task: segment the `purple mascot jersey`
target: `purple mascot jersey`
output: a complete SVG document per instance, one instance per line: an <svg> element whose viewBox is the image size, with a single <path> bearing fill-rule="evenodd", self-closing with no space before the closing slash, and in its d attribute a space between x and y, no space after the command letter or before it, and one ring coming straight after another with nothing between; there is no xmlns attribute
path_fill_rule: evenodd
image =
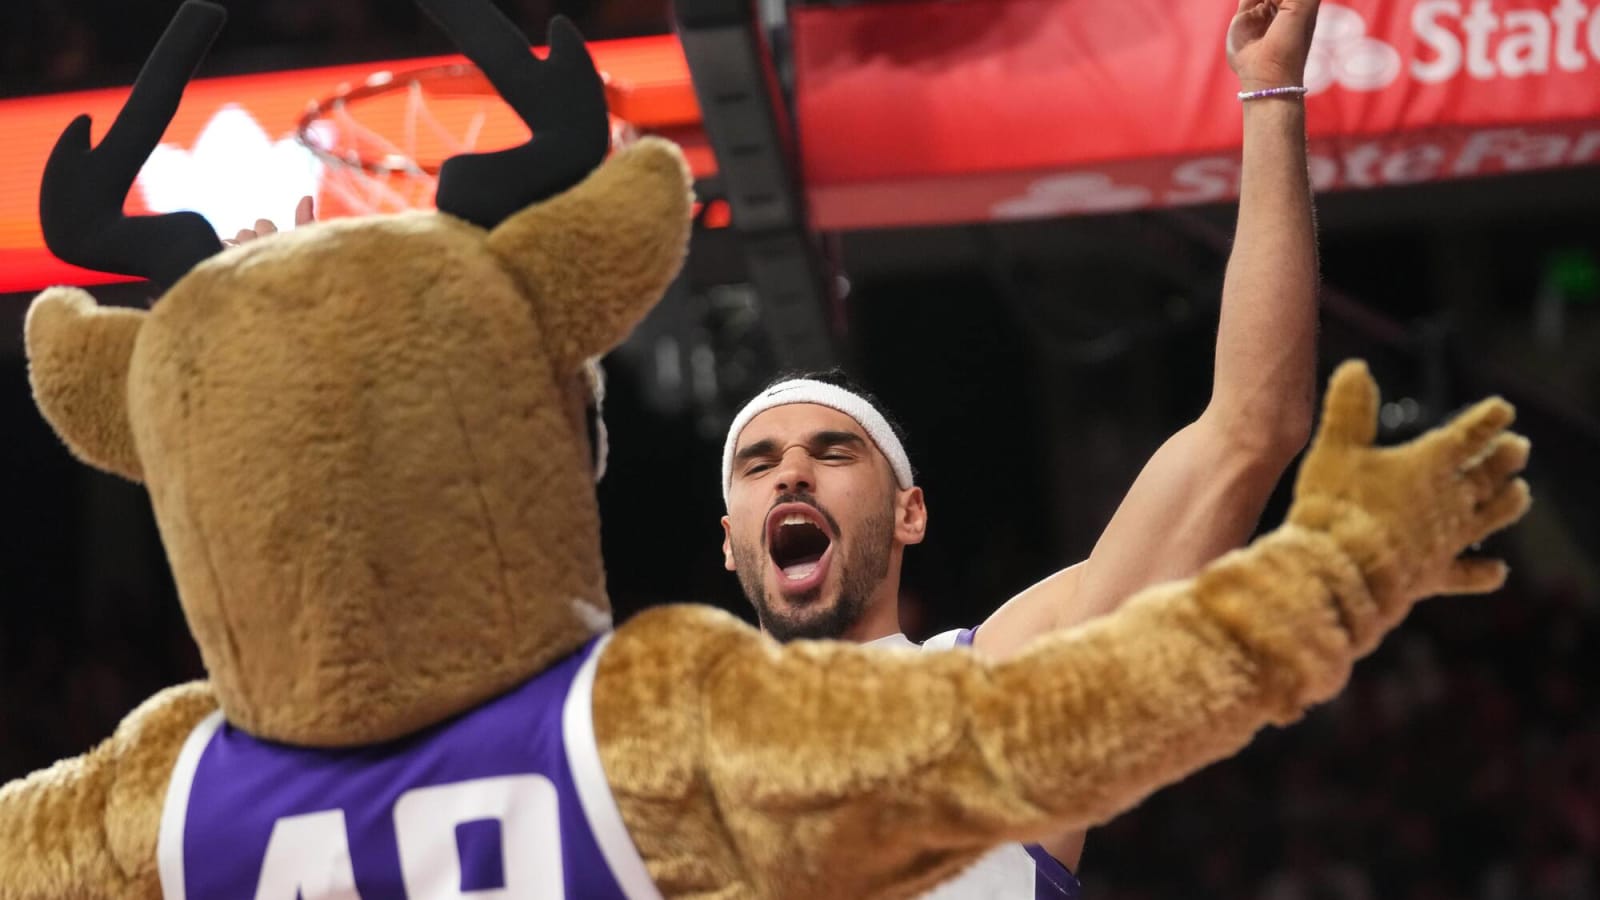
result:
<svg viewBox="0 0 1600 900"><path fill-rule="evenodd" d="M311 750L264 742L224 724L218 712L195 729L181 752L169 788L159 838L160 874L165 900L376 900L434 898L653 898L660 897L627 833L600 766L590 715L595 662L606 638L597 638L574 655L513 690L455 719L390 744L349 749Z"/></svg>

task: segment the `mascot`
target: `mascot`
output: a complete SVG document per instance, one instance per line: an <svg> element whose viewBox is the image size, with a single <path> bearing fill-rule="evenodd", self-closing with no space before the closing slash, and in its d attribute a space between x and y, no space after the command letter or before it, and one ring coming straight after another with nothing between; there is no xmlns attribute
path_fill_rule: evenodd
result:
<svg viewBox="0 0 1600 900"><path fill-rule="evenodd" d="M966 650L926 654L819 641L780 646L729 615L698 606L657 607L614 629L604 589L593 481L600 463L591 361L620 342L674 278L686 248L691 202L686 166L671 144L646 139L610 157L601 82L576 32L558 21L547 61L485 0L428 0L426 6L532 129L532 141L506 151L452 159L441 172L436 212L326 222L226 249L195 213L126 218L122 201L223 19L219 7L192 1L181 9L105 138L91 149L86 117L67 127L45 171L40 212L49 246L68 262L159 281L166 291L149 311L101 308L77 288L50 288L36 299L25 326L32 384L42 412L78 458L147 486L185 613L210 677L151 697L96 749L0 789L0 898L316 899L320 898L911 897L954 874L999 843L1102 822L1338 692L1358 660L1425 595L1492 591L1505 577L1500 564L1457 556L1525 511L1527 442L1508 431L1511 408L1491 399L1403 448L1374 448L1377 389L1359 363L1337 373L1286 524L1188 580L1148 589L1111 618L1039 640L1031 652L1001 665Z"/></svg>

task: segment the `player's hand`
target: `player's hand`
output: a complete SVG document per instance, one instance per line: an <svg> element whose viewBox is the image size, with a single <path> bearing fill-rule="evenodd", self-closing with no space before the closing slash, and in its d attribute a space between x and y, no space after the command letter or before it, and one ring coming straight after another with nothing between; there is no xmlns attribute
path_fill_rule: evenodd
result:
<svg viewBox="0 0 1600 900"><path fill-rule="evenodd" d="M1514 407L1500 398L1484 400L1443 425L1401 446L1375 447L1379 392L1364 364L1352 361L1341 366L1329 384L1322 423L1298 475L1289 522L1333 535L1362 570L1377 603L1376 620L1356 630L1359 643L1370 643L1401 620L1414 602L1435 594L1474 594L1497 590L1506 578L1506 567L1500 560L1460 558L1463 552L1521 518L1531 503L1528 484L1518 476L1527 462L1530 446L1526 438L1507 430L1514 419Z"/></svg>
<svg viewBox="0 0 1600 900"><path fill-rule="evenodd" d="M1227 60L1239 79L1243 90L1302 85L1316 21L1320 0L1240 0L1238 10L1229 27L1226 40Z"/></svg>
<svg viewBox="0 0 1600 900"><path fill-rule="evenodd" d="M226 245L235 246L279 231L274 223L267 219L257 219L254 229L241 229L233 239L222 241ZM301 198L295 210L295 226L298 227L315 222L313 197L308 195Z"/></svg>

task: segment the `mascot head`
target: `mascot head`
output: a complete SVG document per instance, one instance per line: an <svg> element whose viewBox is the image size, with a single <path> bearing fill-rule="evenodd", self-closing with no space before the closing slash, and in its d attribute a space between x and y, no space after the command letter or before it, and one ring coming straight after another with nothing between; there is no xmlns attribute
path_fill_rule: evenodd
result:
<svg viewBox="0 0 1600 900"><path fill-rule="evenodd" d="M189 625L229 721L261 737L311 746L355 745L396 737L449 717L525 679L609 627L593 483L600 460L592 360L621 341L675 277L686 249L691 203L687 171L675 147L649 138L606 160L610 133L601 81L577 33L562 20L551 26L549 58L537 60L519 31L486 0L423 1L534 134L530 142L500 152L451 158L440 172L436 211L320 223L225 250L198 213L125 217L123 200L225 16L220 8L192 0L182 7L101 143L92 149L87 116L69 125L49 160L40 197L47 244L64 260L93 269L150 278L167 289L149 311L100 307L80 289L54 287L36 298L26 323L30 375L38 404L57 432L81 460L147 485Z"/></svg>

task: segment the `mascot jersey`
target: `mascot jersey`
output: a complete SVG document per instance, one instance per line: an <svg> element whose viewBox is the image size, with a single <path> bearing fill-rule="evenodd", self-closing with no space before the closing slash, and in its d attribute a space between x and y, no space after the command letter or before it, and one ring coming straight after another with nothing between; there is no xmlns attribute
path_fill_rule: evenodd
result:
<svg viewBox="0 0 1600 900"><path fill-rule="evenodd" d="M1005 900L1078 900L1082 896L1080 883L1072 872L1040 846L1013 843L1002 846L979 860L956 877L922 896L919 900L974 900L978 898L1001 898ZM939 650L972 645L974 629L961 629L938 634L921 645L923 649ZM879 646L917 647L901 633L867 643Z"/></svg>
<svg viewBox="0 0 1600 900"><path fill-rule="evenodd" d="M160 875L165 900L386 900L488 896L508 898L659 898L627 832L601 770L590 717L594 671L605 636L520 686L450 721L386 745L334 750L291 747L255 739L214 716L194 729L178 758L165 803L159 836Z"/></svg>

